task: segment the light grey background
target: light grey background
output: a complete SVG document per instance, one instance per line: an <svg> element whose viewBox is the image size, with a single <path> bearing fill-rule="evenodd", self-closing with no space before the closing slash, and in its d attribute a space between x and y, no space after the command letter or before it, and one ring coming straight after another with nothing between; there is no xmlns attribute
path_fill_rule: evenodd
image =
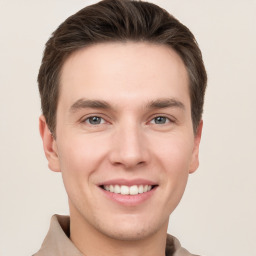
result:
<svg viewBox="0 0 256 256"><path fill-rule="evenodd" d="M256 169L255 165L256 155L256 81L255 77L256 69L255 63L256 57L256 0L226 0L222 1L198 0L151 0L165 8L190 28L195 35L202 50L209 77L205 108L203 136L201 146L200 167L196 173L191 175L186 192L181 203L170 219L169 232L178 237L184 247L195 253L208 256L228 256L256 255ZM39 97L36 79L44 45L53 30L66 18L83 7L97 1L65 0L0 0L0 208L0 256L24 256L30 255L38 250L48 229L50 217L53 213L68 214L67 200L60 174L49 171L47 165L38 131L38 117L40 113Z"/></svg>

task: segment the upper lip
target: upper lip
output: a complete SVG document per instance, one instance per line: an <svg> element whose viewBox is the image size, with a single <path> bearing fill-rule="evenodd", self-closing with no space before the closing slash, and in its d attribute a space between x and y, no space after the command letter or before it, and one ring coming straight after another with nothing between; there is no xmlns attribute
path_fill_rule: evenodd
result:
<svg viewBox="0 0 256 256"><path fill-rule="evenodd" d="M156 182L151 181L146 179L130 179L132 180L124 179L111 179L113 180L108 180L103 182L99 184L99 186L110 185L124 185L128 186L137 185L157 185Z"/></svg>

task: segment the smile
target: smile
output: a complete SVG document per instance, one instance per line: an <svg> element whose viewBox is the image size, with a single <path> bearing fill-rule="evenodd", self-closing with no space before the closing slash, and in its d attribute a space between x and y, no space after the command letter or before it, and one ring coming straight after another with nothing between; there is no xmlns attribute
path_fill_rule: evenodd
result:
<svg viewBox="0 0 256 256"><path fill-rule="evenodd" d="M150 185L134 185L130 186L122 185L103 185L102 187L103 189L112 193L126 195L135 195L142 194L148 192L153 189L154 186Z"/></svg>

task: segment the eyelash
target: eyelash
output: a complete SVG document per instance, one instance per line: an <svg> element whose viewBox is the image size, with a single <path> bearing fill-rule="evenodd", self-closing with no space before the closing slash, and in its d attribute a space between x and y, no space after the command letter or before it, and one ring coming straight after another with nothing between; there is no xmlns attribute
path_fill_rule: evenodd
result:
<svg viewBox="0 0 256 256"><path fill-rule="evenodd" d="M107 121L103 118L99 116L95 115L96 116L90 116L83 120L83 122L88 123L88 124L93 126L98 125L102 124L101 123L101 121L99 124L95 124L89 123L90 121L90 119L97 118L101 120L102 121L103 119L105 124L106 122Z"/></svg>
<svg viewBox="0 0 256 256"><path fill-rule="evenodd" d="M102 117L98 115L94 115L87 117L81 121L83 122L81 123L87 123L88 125L95 126L107 123L107 121ZM151 120L147 123L153 123L151 122L156 121L157 118L161 118L165 120L165 122L163 123L158 123L160 124L154 123L152 124L157 125L164 125L170 123L175 123L175 120L171 119L171 118L164 115L157 115L150 119ZM94 124L90 123L90 119L91 120L94 118L100 119L100 122L100 123L98 123ZM103 120L103 123L101 123L102 122Z"/></svg>
<svg viewBox="0 0 256 256"><path fill-rule="evenodd" d="M170 123L174 123L174 121L170 118L166 116L162 115L158 115L156 116L151 119L149 123L152 123L154 120L156 123L156 119L160 119L158 118L164 119L165 122L163 123L158 123L160 124L154 123L156 125L164 125Z"/></svg>

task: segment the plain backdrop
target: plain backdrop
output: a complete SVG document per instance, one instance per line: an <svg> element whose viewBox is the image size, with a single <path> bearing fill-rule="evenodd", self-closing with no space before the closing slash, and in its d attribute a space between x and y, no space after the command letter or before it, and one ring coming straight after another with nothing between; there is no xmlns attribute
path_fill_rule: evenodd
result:
<svg viewBox="0 0 256 256"><path fill-rule="evenodd" d="M202 51L209 78L204 115L204 126L200 152L200 166L196 173L191 174L183 200L170 218L169 232L178 237L184 247L197 254L209 256L228 256L256 255L256 101L256 49L256 0L250 0L170 0L151 0L165 8L182 22L189 27L196 37ZM50 35L63 20L83 7L97 1L67 0L0 0L0 256L24 256L31 255L39 249L48 229L51 215L55 213L68 214L67 199L60 174L51 172L48 168L38 130L38 118L40 114L40 103L36 79L45 43Z"/></svg>

